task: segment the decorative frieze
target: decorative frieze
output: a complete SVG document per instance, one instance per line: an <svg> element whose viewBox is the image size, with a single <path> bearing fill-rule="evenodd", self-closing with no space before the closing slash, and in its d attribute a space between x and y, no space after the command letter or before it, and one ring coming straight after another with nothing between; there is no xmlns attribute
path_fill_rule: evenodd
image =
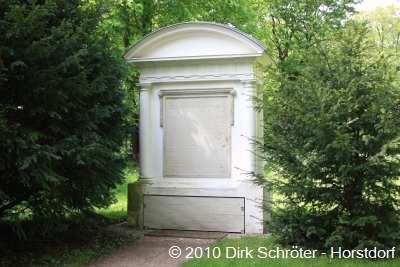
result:
<svg viewBox="0 0 400 267"><path fill-rule="evenodd" d="M208 79L232 79L255 78L256 76L254 62L215 62L213 63L185 64L164 65L145 65L140 67L141 73L140 78L141 82L152 81L166 81L185 80Z"/></svg>

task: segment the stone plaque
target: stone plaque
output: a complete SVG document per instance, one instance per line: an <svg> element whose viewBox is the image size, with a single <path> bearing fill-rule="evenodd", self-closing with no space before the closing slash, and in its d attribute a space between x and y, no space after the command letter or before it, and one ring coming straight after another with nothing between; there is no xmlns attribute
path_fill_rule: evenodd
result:
<svg viewBox="0 0 400 267"><path fill-rule="evenodd" d="M231 140L230 129L233 122L233 100L234 90L224 89L212 90L160 91L161 105L161 119L160 123L164 128L164 141L163 170L164 177L203 177L207 178L216 177L230 177L231 167Z"/></svg>

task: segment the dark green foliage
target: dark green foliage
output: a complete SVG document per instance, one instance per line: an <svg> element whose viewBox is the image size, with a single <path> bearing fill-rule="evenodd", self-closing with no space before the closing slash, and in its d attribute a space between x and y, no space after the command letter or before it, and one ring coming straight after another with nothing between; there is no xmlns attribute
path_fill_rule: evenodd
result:
<svg viewBox="0 0 400 267"><path fill-rule="evenodd" d="M37 230L44 234L60 227L59 222L68 214L90 214L94 207L106 207L114 200L110 190L122 181L122 162L116 158L123 136L121 127L126 113L122 101L125 94L120 84L125 72L121 59L113 57L108 38L96 35L98 20L100 16L94 9L84 8L85 1L81 0L64 1L60 0L48 1L0 0L0 177L0 218L7 218L17 220L19 215L24 214L39 222Z"/></svg>
<svg viewBox="0 0 400 267"><path fill-rule="evenodd" d="M394 65L395 59L375 50L375 44L367 38L368 28L363 25L351 21L329 41L324 41L304 52L301 61L295 63L297 75L277 71L272 78L278 85L278 90L266 90L264 104L265 120L264 144L260 143L260 150L264 155L270 170L269 177L273 190L283 196L283 200L277 200L271 230L279 234L285 242L296 245L304 244L315 247L340 246L347 249L358 247L391 247L399 244L400 238L399 194L400 158L400 93L398 81L398 73Z"/></svg>
<svg viewBox="0 0 400 267"><path fill-rule="evenodd" d="M92 259L104 254L112 252L123 245L134 241L133 236L123 235L116 231L110 231L104 228L88 229L81 229L80 225L76 224L71 224L66 232L55 233L50 237L42 238L38 236L27 240L21 240L13 233L9 224L5 223L0 223L0 266L5 267L54 267L77 266L86 266ZM24 229L29 229L32 223L29 221L22 221ZM106 226L110 223L105 222L100 224Z"/></svg>

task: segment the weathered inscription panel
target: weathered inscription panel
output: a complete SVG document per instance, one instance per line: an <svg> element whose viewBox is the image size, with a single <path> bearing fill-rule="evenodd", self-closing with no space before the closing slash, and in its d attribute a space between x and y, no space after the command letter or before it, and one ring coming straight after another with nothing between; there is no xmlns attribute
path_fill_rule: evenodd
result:
<svg viewBox="0 0 400 267"><path fill-rule="evenodd" d="M164 177L230 177L231 166L230 165L231 159L230 129L232 121L232 112L231 112L233 101L230 90L205 93L204 91L197 93L175 95L171 93L165 94L162 102L163 108L163 115L162 122L164 129Z"/></svg>

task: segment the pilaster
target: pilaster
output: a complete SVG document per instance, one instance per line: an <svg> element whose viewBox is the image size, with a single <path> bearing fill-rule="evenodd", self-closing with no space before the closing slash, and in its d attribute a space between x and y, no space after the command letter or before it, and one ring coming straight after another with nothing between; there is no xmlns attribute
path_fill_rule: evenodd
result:
<svg viewBox="0 0 400 267"><path fill-rule="evenodd" d="M140 114L139 123L139 151L140 163L139 161L140 171L139 178L138 182L145 184L149 184L153 183L152 162L152 145L151 139L152 135L151 126L151 99L150 99L152 84L150 83L141 83L136 85L141 86L140 95L140 105L139 116Z"/></svg>
<svg viewBox="0 0 400 267"><path fill-rule="evenodd" d="M255 151L254 140L257 136L255 123L256 121L256 115L254 109L253 98L256 93L256 79L244 79L240 81L244 84L244 90L243 94L247 103L246 108L243 112L243 116L246 118L246 122L243 126L242 136L248 139L245 142L249 143L246 146L246 155L244 158L245 162L244 166L246 166L246 171L256 173Z"/></svg>

